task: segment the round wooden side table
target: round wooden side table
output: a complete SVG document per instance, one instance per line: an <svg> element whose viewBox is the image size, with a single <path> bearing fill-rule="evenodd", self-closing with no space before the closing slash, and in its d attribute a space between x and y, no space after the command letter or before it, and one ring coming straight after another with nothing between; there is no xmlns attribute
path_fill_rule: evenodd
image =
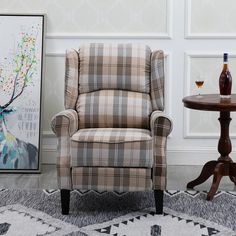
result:
<svg viewBox="0 0 236 236"><path fill-rule="evenodd" d="M207 200L212 200L219 186L220 181L223 176L229 176L230 180L236 185L236 165L229 156L232 150L231 141L229 135L229 125L231 120L230 116L230 112L236 111L236 94L231 95L231 99L221 99L219 94L204 94L200 96L197 95L193 96L188 96L183 98L183 102L185 107L192 109L208 111L216 111L220 112L219 122L220 122L221 131L219 140L218 145L218 152L220 153L220 157L216 160L207 162L204 166L198 178L192 181L187 184L187 188L191 189L200 184L204 182L212 175L214 175L212 185L210 190L207 196Z"/></svg>

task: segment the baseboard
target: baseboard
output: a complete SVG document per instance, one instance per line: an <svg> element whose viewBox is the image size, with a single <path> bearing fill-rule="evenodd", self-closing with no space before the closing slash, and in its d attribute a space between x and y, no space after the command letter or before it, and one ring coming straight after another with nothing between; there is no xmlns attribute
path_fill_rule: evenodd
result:
<svg viewBox="0 0 236 236"><path fill-rule="evenodd" d="M205 147L203 148L197 148L199 149L194 148L190 148L186 149L181 148L171 149L167 151L167 161L168 165L203 165L207 162L211 160L215 160L219 157L219 153L217 151L215 147ZM234 155L233 151L231 155Z"/></svg>
<svg viewBox="0 0 236 236"><path fill-rule="evenodd" d="M42 149L41 158L41 164L56 164L57 156L57 154L56 145L43 145Z"/></svg>

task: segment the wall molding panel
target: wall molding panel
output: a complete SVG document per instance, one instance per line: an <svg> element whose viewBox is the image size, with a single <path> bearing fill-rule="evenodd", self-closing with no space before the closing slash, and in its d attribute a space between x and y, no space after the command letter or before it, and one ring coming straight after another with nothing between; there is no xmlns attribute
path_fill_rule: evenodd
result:
<svg viewBox="0 0 236 236"><path fill-rule="evenodd" d="M48 33L46 36L47 39L61 39L65 40L78 39L87 39L91 40L98 39L170 39L172 38L171 33L171 32L169 29L170 26L166 28L168 29L167 33L146 34L123 34L125 33L117 34L110 34L106 33L100 34L80 34L60 33Z"/></svg>
<svg viewBox="0 0 236 236"><path fill-rule="evenodd" d="M192 0L185 0L185 38L188 39L236 39L236 30L235 28L235 32L231 32L227 33L223 32L215 32L209 33L205 32L193 33L192 30L192 19L191 21L192 15ZM220 13L219 16L220 18ZM223 18L222 20L224 20Z"/></svg>
<svg viewBox="0 0 236 236"><path fill-rule="evenodd" d="M47 57L65 57L65 52L46 52L45 55Z"/></svg>
<svg viewBox="0 0 236 236"><path fill-rule="evenodd" d="M184 69L185 67L184 85L185 85L184 89L184 93L183 97L191 94L190 84L191 85L195 81L191 81L191 61L196 58L199 59L222 59L222 52L218 51L188 51L186 52L185 53L185 64ZM190 129L190 114L193 110L192 109L184 108L183 113L183 132L184 138L189 139L217 139L219 138L220 124L218 127L218 132L191 132ZM236 51L230 53L230 59L235 58L236 60ZM231 138L236 138L236 132L231 132L230 135ZM232 116L234 112L232 112L231 114L231 118ZM218 76L217 78L217 83L218 81ZM219 114L219 112L216 113ZM232 126L232 121L231 124Z"/></svg>
<svg viewBox="0 0 236 236"><path fill-rule="evenodd" d="M219 156L219 154L217 150L217 146L213 147L214 146L203 147L205 148L199 147L194 147L196 146L192 147L186 148L181 147L177 147L169 149L167 149L167 161L168 165L182 165L180 166L187 165L203 165L207 162L211 160L216 160ZM233 157L231 156L236 156L236 153L234 149L229 156Z"/></svg>
<svg viewBox="0 0 236 236"><path fill-rule="evenodd" d="M121 32L117 33L71 33L61 32L47 33L46 35L46 39L61 39L65 40L78 39L87 39L91 40L98 39L172 39L172 35L173 15L173 6L172 1L174 0L166 0L166 28L164 32L156 33L132 33L130 34Z"/></svg>

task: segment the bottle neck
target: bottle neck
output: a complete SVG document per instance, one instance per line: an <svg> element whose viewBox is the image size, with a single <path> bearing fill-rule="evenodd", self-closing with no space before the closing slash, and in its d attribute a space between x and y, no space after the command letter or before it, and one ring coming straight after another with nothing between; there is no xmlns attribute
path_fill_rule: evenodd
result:
<svg viewBox="0 0 236 236"><path fill-rule="evenodd" d="M224 61L223 68L224 71L227 71L228 69L228 61Z"/></svg>
<svg viewBox="0 0 236 236"><path fill-rule="evenodd" d="M228 70L228 55L229 54L225 53L223 55L223 61L224 65L223 66L223 70L226 71Z"/></svg>

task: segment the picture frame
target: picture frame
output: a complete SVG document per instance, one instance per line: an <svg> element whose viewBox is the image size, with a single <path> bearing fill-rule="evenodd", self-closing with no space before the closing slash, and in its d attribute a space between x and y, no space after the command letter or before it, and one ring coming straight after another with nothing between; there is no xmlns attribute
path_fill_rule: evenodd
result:
<svg viewBox="0 0 236 236"><path fill-rule="evenodd" d="M1 34L0 39L0 172L7 172L40 173L41 158L40 157L41 152L42 108L42 90L43 76L44 48L45 26L45 14L0 14L0 30Z"/></svg>

